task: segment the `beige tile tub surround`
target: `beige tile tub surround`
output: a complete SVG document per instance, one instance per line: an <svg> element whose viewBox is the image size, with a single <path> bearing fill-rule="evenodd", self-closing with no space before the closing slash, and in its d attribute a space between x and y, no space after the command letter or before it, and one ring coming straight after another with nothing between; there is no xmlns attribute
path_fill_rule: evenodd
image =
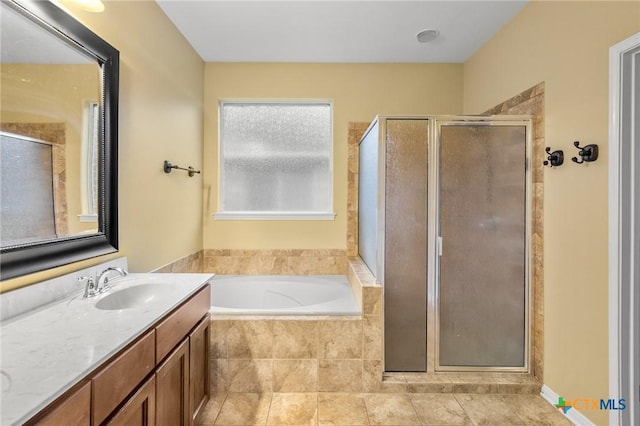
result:
<svg viewBox="0 0 640 426"><path fill-rule="evenodd" d="M301 249L248 250L224 249L204 249L203 254L203 272L221 275L255 274L264 275L346 275L347 269L347 258L345 250L339 249L315 249L311 250Z"/></svg>
<svg viewBox="0 0 640 426"><path fill-rule="evenodd" d="M298 249L276 250L246 250L224 249L205 249L182 258L158 268L155 272L181 272L195 272L214 273L220 275L319 275L347 275L347 259L345 250L337 249L320 249L308 250Z"/></svg>
<svg viewBox="0 0 640 426"><path fill-rule="evenodd" d="M281 360L277 359L273 361L273 390L280 392L315 392L318 387L317 373L318 369L318 360L314 359L287 359Z"/></svg>
<svg viewBox="0 0 640 426"><path fill-rule="evenodd" d="M203 255L202 251L198 251L198 252L188 255L175 261L161 267L155 270L154 272L161 273L199 273L203 271L202 262Z"/></svg>
<svg viewBox="0 0 640 426"><path fill-rule="evenodd" d="M362 391L362 373L363 321L358 317L305 317L282 318L276 317L249 318L245 317L235 319L229 316L214 316L212 320L212 384L214 392L300 392L339 391L345 389L349 391Z"/></svg>

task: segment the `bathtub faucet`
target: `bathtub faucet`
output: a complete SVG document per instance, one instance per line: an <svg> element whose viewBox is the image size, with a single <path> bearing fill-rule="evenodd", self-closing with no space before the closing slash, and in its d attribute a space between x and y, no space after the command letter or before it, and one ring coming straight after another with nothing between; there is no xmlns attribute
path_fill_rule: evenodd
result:
<svg viewBox="0 0 640 426"><path fill-rule="evenodd" d="M100 273L97 280L96 288L98 293L101 293L109 290L111 288L108 286L109 276L108 278L109 273L113 271L117 272L120 276L124 277L128 274L127 271L122 268L118 267L109 267Z"/></svg>

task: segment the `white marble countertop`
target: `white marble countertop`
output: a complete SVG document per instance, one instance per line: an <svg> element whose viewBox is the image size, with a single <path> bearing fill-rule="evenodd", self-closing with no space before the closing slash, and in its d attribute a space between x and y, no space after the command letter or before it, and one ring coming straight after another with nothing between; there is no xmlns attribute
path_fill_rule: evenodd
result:
<svg viewBox="0 0 640 426"><path fill-rule="evenodd" d="M112 310L101 310L94 306L104 295L89 299L82 298L82 293L3 322L0 331L1 356L0 361L1 382L2 386L0 424L5 425L21 424L25 422L135 339L156 322L203 286L213 277L209 274L130 274L126 277L114 279L110 282L112 288L111 293L119 289L142 283L174 283L176 290L167 297L160 297L147 302L143 308Z"/></svg>

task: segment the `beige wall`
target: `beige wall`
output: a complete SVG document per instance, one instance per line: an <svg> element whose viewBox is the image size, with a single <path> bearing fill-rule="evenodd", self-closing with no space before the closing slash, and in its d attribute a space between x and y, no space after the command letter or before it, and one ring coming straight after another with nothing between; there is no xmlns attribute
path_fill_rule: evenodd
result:
<svg viewBox="0 0 640 426"><path fill-rule="evenodd" d="M564 2L554 1L531 3L464 64L464 113L479 113L540 82L545 81L545 138L548 146L565 151L565 166L553 169L545 168L544 231L544 322L544 383L567 400L578 398L608 398L607 225L608 50L610 46L640 30L640 2ZM578 153L572 144L576 139L583 144L596 143L600 148L600 160L591 164L576 165L569 160ZM607 413L596 410L581 412L598 424L607 424Z"/></svg>
<svg viewBox="0 0 640 426"><path fill-rule="evenodd" d="M202 249L202 223L201 219L202 181L200 174L190 179L184 172L163 173L162 166L165 159L184 166L201 167L202 149L202 108L204 63L164 14L154 1L107 1L105 12L98 14L70 11L82 22L120 51L119 191L120 252L116 256L128 256L131 271L148 271ZM110 255L15 279L1 282L2 291L33 283L110 259L116 255Z"/></svg>
<svg viewBox="0 0 640 426"><path fill-rule="evenodd" d="M346 249L347 154L348 122L369 122L378 114L399 114L460 113L462 108L462 64L321 64L207 63L205 69L204 216L204 248L269 249L317 248ZM334 168L333 202L336 215L335 221L216 221L211 217L218 207L218 100L235 98L256 99L331 99L334 109Z"/></svg>

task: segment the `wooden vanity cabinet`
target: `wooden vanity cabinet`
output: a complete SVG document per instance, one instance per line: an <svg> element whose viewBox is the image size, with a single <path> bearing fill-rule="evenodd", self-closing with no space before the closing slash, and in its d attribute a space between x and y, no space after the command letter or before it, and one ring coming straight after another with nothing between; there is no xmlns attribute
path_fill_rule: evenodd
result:
<svg viewBox="0 0 640 426"><path fill-rule="evenodd" d="M211 328L210 317L208 313L189 335L190 363L190 410L192 424L202 411L209 399L210 395L210 366L209 362L210 344L210 332Z"/></svg>
<svg viewBox="0 0 640 426"><path fill-rule="evenodd" d="M51 426L67 425L68 426L90 426L90 411L91 385L90 381L84 381L78 387L71 390L68 395L64 395L60 401L56 402L52 408L43 412L39 419L35 419L27 423L28 425Z"/></svg>
<svg viewBox="0 0 640 426"><path fill-rule="evenodd" d="M156 426L188 426L194 423L197 417L209 399L209 342L210 316L206 315L182 342L162 363L156 370Z"/></svg>
<svg viewBox="0 0 640 426"><path fill-rule="evenodd" d="M155 356L155 330L152 329L141 338L132 344L121 354L111 361L92 378L92 424L96 426L102 424L110 415L144 380L154 369L156 365Z"/></svg>
<svg viewBox="0 0 640 426"><path fill-rule="evenodd" d="M29 421L27 425L120 426L191 426L209 398L209 380L210 286L206 285L186 301L163 318L111 359L87 376L86 380L77 385Z"/></svg>
<svg viewBox="0 0 640 426"><path fill-rule="evenodd" d="M192 424L209 398L209 378L201 375L209 375L209 341L210 319L208 312L210 305L210 290L208 286L168 316L156 328L156 356L160 360L173 348L173 352L162 362L161 367L156 371L158 396L163 405L157 405L157 424L171 426L188 426Z"/></svg>

